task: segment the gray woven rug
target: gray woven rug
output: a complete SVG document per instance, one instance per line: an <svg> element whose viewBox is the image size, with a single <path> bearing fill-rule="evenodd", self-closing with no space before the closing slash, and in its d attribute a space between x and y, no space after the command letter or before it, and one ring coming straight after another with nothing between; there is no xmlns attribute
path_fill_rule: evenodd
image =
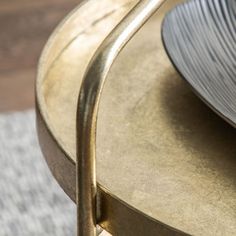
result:
<svg viewBox="0 0 236 236"><path fill-rule="evenodd" d="M76 227L76 207L61 189L52 176L43 158L38 145L35 127L35 118L33 110L21 113L3 114L0 115L0 208L0 236L70 236L75 235Z"/></svg>

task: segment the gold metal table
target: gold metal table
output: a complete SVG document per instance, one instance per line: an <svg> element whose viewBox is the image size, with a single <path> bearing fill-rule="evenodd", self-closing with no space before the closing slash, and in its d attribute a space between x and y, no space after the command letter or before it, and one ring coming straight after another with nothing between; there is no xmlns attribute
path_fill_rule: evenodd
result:
<svg viewBox="0 0 236 236"><path fill-rule="evenodd" d="M156 12L122 50L108 74L99 107L96 135L97 187L96 196L98 200L97 223L113 235L123 236L186 235L230 236L236 235L236 131L217 116L197 98L186 83L182 80L169 61L163 48L160 31L163 17L168 10L181 1L168 0ZM76 140L76 120L77 103L82 81L90 62L98 47L112 30L138 1L132 0L90 0L77 7L55 30L44 49L39 66L36 88L36 107L38 132L40 144L47 163L57 181L72 200L76 202L76 145L84 140Z"/></svg>

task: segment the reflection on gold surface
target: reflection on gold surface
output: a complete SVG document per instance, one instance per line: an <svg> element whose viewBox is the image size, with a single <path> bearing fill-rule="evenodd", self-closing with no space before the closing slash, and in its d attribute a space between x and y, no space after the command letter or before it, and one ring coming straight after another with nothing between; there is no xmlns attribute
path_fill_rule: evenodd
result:
<svg viewBox="0 0 236 236"><path fill-rule="evenodd" d="M97 147L98 171L98 181L117 197L149 216L166 224L194 235L235 235L236 231L236 169L236 148L234 144L236 136L235 131L217 116L198 99L187 85L179 76L171 65L163 49L160 39L160 24L163 16L156 15L138 34L123 51L114 65L109 75L102 97L98 118ZM78 35L71 43L69 37L72 33L75 22L79 22L80 18L78 13L73 16L75 21L68 22L64 29L58 35L48 57L50 62L56 53L60 55L47 72L43 73L43 81L39 82L38 96L44 116L51 131L71 159L75 161L75 127L76 105L81 79L88 62L99 43L107 33L129 8L123 7L117 8L112 14L86 29L86 33ZM113 1L106 0L102 3L110 9L113 5ZM66 42L70 42L64 51L60 53ZM71 189L75 188L71 183L66 183ZM95 19L97 14L95 8L93 12ZM70 175L70 171L63 174Z"/></svg>

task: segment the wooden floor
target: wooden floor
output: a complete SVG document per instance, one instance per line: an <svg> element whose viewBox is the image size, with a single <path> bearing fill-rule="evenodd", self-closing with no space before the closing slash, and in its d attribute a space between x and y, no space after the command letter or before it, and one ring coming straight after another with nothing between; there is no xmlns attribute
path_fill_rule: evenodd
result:
<svg viewBox="0 0 236 236"><path fill-rule="evenodd" d="M1 31L0 36L0 112L12 111L28 109L34 107L34 86L37 62L41 51L49 35L62 18L77 5L82 0L10 0L0 0L0 27Z"/></svg>

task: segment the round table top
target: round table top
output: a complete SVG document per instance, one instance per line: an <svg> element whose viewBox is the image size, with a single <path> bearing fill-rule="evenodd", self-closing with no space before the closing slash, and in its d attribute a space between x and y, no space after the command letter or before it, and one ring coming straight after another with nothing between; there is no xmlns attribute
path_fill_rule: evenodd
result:
<svg viewBox="0 0 236 236"><path fill-rule="evenodd" d="M165 228L162 235L171 235L172 230L177 235L187 234L202 235L236 235L236 131L217 116L196 97L189 87L179 76L168 59L162 45L160 35L161 23L165 13L172 6L169 0L140 31L122 52L111 69L102 97L98 117L97 144L97 176L100 190L104 196L106 215L101 225L112 233L119 231L120 235L138 235L122 231L129 227L123 224L123 229L118 229L115 221L124 223L126 215L128 220L130 210L137 218L129 222L132 232L139 229L138 219L141 215L144 228L151 222ZM75 171L76 149L75 123L78 94L82 78L89 61L97 48L107 34L137 1L125 0L100 0L98 5L93 1L89 1L77 8L56 30L47 44L41 59L37 83L37 107L39 138L46 159L55 177L70 197L75 198ZM120 208L111 213L110 203ZM157 231L150 229L149 235L154 235Z"/></svg>

